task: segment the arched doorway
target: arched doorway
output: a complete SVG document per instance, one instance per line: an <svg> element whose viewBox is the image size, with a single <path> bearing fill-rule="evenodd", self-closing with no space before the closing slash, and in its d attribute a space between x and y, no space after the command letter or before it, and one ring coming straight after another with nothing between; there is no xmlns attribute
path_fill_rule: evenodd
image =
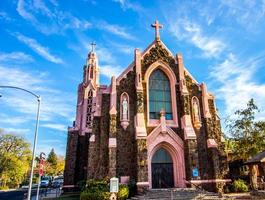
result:
<svg viewBox="0 0 265 200"><path fill-rule="evenodd" d="M173 166L173 162L171 157L169 153L163 148L159 148L161 149L158 149L154 155L153 155L151 163L152 173L152 188L169 188L174 187L174 181Z"/></svg>

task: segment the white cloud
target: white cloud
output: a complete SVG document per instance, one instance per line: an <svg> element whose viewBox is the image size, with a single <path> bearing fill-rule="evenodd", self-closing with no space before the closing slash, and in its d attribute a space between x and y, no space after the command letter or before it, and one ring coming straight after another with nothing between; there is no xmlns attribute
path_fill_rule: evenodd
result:
<svg viewBox="0 0 265 200"><path fill-rule="evenodd" d="M45 124L41 124L42 127L44 127L60 131L66 132L67 130L67 126L63 124L58 124L49 123Z"/></svg>
<svg viewBox="0 0 265 200"><path fill-rule="evenodd" d="M176 38L180 40L184 40L192 44L198 48L203 51L204 56L209 57L216 57L223 51L226 46L219 38L208 36L205 34L200 26L194 22L191 22L187 19L180 19L178 20L173 20L169 22L169 29L170 31Z"/></svg>
<svg viewBox="0 0 265 200"><path fill-rule="evenodd" d="M226 20L231 21L237 22L243 28L248 31L253 31L253 29L259 28L259 27L262 22L264 26L265 8L265 1L263 0L251 1L253 0L247 0L239 2L234 0L226 1L228 0L220 0L220 5L223 16Z"/></svg>
<svg viewBox="0 0 265 200"><path fill-rule="evenodd" d="M264 109L265 93L265 83L257 83L253 81L255 76L255 72L257 71L261 61L265 59L264 56L260 56L254 57L250 59L237 59L234 54L229 54L225 60L221 64L214 66L211 72L211 76L216 84L219 85L212 88L216 93L218 98L224 101L225 107L225 113L228 117L233 114L235 110L240 109L246 107L246 104L252 97L263 112L260 113L260 119L265 117Z"/></svg>
<svg viewBox="0 0 265 200"><path fill-rule="evenodd" d="M23 116L10 116L3 113L1 113L0 116L0 123L2 124L17 125L22 124L26 122L28 122L29 119L27 117Z"/></svg>
<svg viewBox="0 0 265 200"><path fill-rule="evenodd" d="M52 0L50 2L38 0L29 1L19 0L17 4L17 11L21 17L28 21L38 30L43 33L48 35L51 34L62 34L66 30L70 29L75 30L73 29L85 30L91 27L91 23L86 20L77 18L70 13L69 12L61 11L57 8L58 4L56 1ZM53 6L47 6L48 2Z"/></svg>
<svg viewBox="0 0 265 200"><path fill-rule="evenodd" d="M20 87L27 89L41 96L42 99L41 104L41 111L40 120L45 122L57 120L58 118L66 120L68 124L71 121L75 111L74 109L75 99L74 95L61 91L54 89L50 86L51 81L46 73L40 73L36 71L24 71L23 69L19 69L13 66L12 68L0 64L0 85L8 85ZM25 119L31 120L35 120L37 108L37 103L36 99L31 96L21 92L19 90L1 89L1 93L3 94L3 98L1 98L1 102L6 106L14 111L27 116Z"/></svg>
<svg viewBox="0 0 265 200"><path fill-rule="evenodd" d="M50 53L48 48L43 46L36 41L35 39L31 38L30 38L19 33L16 33L15 35L18 40L22 42L28 46L34 51L41 56L47 60L54 63L59 64L63 63L62 59Z"/></svg>
<svg viewBox="0 0 265 200"><path fill-rule="evenodd" d="M102 22L97 22L97 27L102 30L106 31L110 33L121 37L125 39L135 40L135 37L129 33L130 32L125 29L125 28L118 25L116 25L110 24L104 21L100 21Z"/></svg>
<svg viewBox="0 0 265 200"><path fill-rule="evenodd" d="M6 12L2 11L0 11L0 19L4 19L6 21L12 21L12 20Z"/></svg>
<svg viewBox="0 0 265 200"><path fill-rule="evenodd" d="M144 12L144 8L139 4L134 2L132 2L129 0L112 0L115 2L119 3L121 7L124 11L128 9L130 9L136 12L141 13L139 12Z"/></svg>
<svg viewBox="0 0 265 200"><path fill-rule="evenodd" d="M14 128L4 128L5 132L8 133L16 134L20 135L24 135L29 133L30 131L30 129L26 129Z"/></svg>
<svg viewBox="0 0 265 200"><path fill-rule="evenodd" d="M23 1L25 0L18 0L17 9L16 9L19 14L25 19L31 21L29 22L35 23L37 22L36 18L33 16L35 15L33 15L25 9L26 5L27 4Z"/></svg>
<svg viewBox="0 0 265 200"><path fill-rule="evenodd" d="M116 65L117 66L113 65L101 65L100 68L100 74L101 74L109 78L112 78L110 77L115 76L117 78L120 73L122 72L122 68L121 67Z"/></svg>
<svg viewBox="0 0 265 200"><path fill-rule="evenodd" d="M22 52L14 52L8 53L0 52L0 61L5 62L11 62L9 61L19 63L25 63L34 61L34 59L29 55Z"/></svg>

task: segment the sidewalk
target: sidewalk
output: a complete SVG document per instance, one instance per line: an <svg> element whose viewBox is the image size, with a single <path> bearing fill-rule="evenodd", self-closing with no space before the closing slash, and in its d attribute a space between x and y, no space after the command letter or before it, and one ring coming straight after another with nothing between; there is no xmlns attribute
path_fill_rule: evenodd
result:
<svg viewBox="0 0 265 200"><path fill-rule="evenodd" d="M39 199L40 200L48 198L52 198L59 197L61 193L61 189L59 188L54 189L48 188L47 191L47 193L45 189L40 190ZM35 195L30 199L34 200L38 200L36 198L36 195Z"/></svg>

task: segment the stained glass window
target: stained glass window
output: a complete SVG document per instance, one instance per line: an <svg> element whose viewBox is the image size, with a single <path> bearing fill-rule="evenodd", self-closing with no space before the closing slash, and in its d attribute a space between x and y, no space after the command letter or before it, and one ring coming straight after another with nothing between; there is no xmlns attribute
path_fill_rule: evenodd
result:
<svg viewBox="0 0 265 200"><path fill-rule="evenodd" d="M149 79L149 113L150 119L159 119L160 117L160 113L161 109L165 110L166 114L166 116L165 116L167 120L172 120L173 116L172 115L171 98L170 83L168 78L165 73L161 70L157 68L151 75Z"/></svg>

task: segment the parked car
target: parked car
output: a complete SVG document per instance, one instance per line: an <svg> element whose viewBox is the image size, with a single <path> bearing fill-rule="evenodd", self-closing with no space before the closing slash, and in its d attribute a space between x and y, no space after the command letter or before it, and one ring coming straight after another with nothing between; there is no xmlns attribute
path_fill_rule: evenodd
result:
<svg viewBox="0 0 265 200"><path fill-rule="evenodd" d="M52 183L52 187L55 188L60 188L62 185L63 184L59 181L53 181Z"/></svg>
<svg viewBox="0 0 265 200"><path fill-rule="evenodd" d="M40 184L41 189L42 188L46 188L50 186L49 185L50 181L48 180L42 180Z"/></svg>

